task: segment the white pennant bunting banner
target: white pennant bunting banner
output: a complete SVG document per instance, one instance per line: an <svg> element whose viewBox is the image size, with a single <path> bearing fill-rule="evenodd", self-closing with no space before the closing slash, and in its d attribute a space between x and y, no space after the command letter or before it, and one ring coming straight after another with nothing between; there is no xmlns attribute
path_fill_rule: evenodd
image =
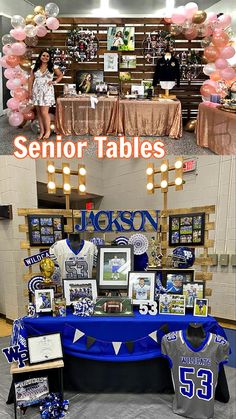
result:
<svg viewBox="0 0 236 419"><path fill-rule="evenodd" d="M116 355L118 355L122 342L112 342L113 347Z"/></svg>
<svg viewBox="0 0 236 419"><path fill-rule="evenodd" d="M153 331L155 332L150 333L148 336L152 338L155 342L158 342L157 335L157 331Z"/></svg>
<svg viewBox="0 0 236 419"><path fill-rule="evenodd" d="M76 329L74 336L73 343L74 343L84 336L85 334L81 331L78 329Z"/></svg>

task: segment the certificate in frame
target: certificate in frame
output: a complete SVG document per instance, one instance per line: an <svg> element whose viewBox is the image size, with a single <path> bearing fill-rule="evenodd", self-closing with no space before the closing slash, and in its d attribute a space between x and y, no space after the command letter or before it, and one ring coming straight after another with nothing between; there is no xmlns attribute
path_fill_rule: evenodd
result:
<svg viewBox="0 0 236 419"><path fill-rule="evenodd" d="M63 353L62 348L61 337L60 333L55 333L51 334L47 334L38 336L32 336L27 338L27 343L29 354L29 365L35 364L52 361L53 360L58 360L63 358Z"/></svg>

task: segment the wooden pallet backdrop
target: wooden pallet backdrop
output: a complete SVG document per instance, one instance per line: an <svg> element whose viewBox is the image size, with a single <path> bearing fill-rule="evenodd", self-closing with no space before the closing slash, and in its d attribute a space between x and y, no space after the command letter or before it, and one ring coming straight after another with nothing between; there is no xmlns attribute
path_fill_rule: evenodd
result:
<svg viewBox="0 0 236 419"><path fill-rule="evenodd" d="M73 61L66 72L61 84L56 87L56 94L61 95L63 91L63 83L75 83L77 70L103 70L104 66L104 55L107 51L107 30L109 26L135 26L135 51L124 51L118 53L125 55L136 55L137 59L137 65L136 69L126 69L131 72L132 78L130 83L136 84L140 84L142 80L152 79L155 68L156 67L146 61L143 55L143 41L146 34L158 30L170 30L170 25L166 24L164 20L159 18L74 18L60 17L60 26L58 30L50 33L43 38L39 39L39 43L34 51L37 55L42 48L53 48L57 47L66 52L66 40L70 31L76 28L82 28L92 30L96 35L99 40L99 48L97 58L90 62L78 63ZM202 73L199 78L191 81L181 80L181 87L171 90L181 100L184 119L194 118L197 114L198 105L201 101L200 88L206 76ZM181 33L175 40L175 48L176 52L196 50L195 52L203 51L200 39L189 41L184 38ZM113 73L105 72L104 75L105 82L110 83L118 83L118 73ZM126 71L125 69L120 71Z"/></svg>
<svg viewBox="0 0 236 419"><path fill-rule="evenodd" d="M207 281L212 280L213 272L209 272L209 268L212 264L211 258L208 257L209 249L214 247L214 240L209 240L209 232L215 230L215 223L210 221L210 215L215 213L215 205L209 206L189 208L173 209L165 211L160 211L160 220L162 227L162 249L164 254L166 255L168 251L172 252L173 249L168 247L167 234L169 229L168 220L169 215L180 214L187 214L201 212L205 212L205 242L203 247L203 255L195 260L195 265L201 269L195 272L195 279ZM80 210L34 209L25 208L23 209L18 209L18 215L24 217L24 223L19 225L19 232L26 234L25 240L20 241L20 248L27 251L27 256L30 257L34 255L37 251L38 247L31 247L29 242L28 215L61 215L65 217L65 224L64 229L66 233L71 233L73 230L73 218L76 223L80 216ZM36 273L31 265L23 276L23 281L28 282L33 275L41 275L40 271ZM206 286L205 292L207 297L212 295L212 289ZM29 295L26 287L24 294L25 298ZM153 210L149 210L150 214L154 216L156 212ZM47 249L48 245L39 247L42 249ZM102 233L93 233L93 235L99 236ZM164 258L163 269L165 266L166 257ZM151 227L147 232L154 232ZM137 225L140 225L140 223L137 216ZM110 233L104 233L107 235L114 234L114 232ZM86 232L82 237L86 238ZM89 233L89 238L93 236ZM103 223L102 216L101 218L101 223ZM22 267L24 265L22 259ZM121 232L116 234L121 235Z"/></svg>

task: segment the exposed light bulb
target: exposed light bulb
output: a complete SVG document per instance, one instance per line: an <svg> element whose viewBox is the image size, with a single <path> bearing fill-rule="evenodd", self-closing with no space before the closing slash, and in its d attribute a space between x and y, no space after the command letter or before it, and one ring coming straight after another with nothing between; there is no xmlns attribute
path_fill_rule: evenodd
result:
<svg viewBox="0 0 236 419"><path fill-rule="evenodd" d="M70 173L70 168L68 166L64 166L66 167L63 167L63 172L65 175L69 175Z"/></svg>
<svg viewBox="0 0 236 419"><path fill-rule="evenodd" d="M161 188L165 189L168 185L167 181L166 180L162 180L161 183Z"/></svg>
<svg viewBox="0 0 236 419"><path fill-rule="evenodd" d="M152 167L150 167L146 169L146 174L148 175L152 175L154 171Z"/></svg>
<svg viewBox="0 0 236 419"><path fill-rule="evenodd" d="M82 176L85 176L86 174L86 169L83 167L82 166L79 170L79 174Z"/></svg>
<svg viewBox="0 0 236 419"><path fill-rule="evenodd" d="M168 167L166 163L163 163L160 167L161 172L163 173L167 171Z"/></svg>
<svg viewBox="0 0 236 419"><path fill-rule="evenodd" d="M52 173L50 174L55 173L55 166L51 164L49 164L47 168L48 173Z"/></svg>
<svg viewBox="0 0 236 419"><path fill-rule="evenodd" d="M84 184L80 184L82 185L79 185L79 191L81 192L85 192L86 190L86 186Z"/></svg>
<svg viewBox="0 0 236 419"><path fill-rule="evenodd" d="M49 190L53 190L57 188L56 187L55 182L51 181L49 182L48 182L47 186Z"/></svg>
<svg viewBox="0 0 236 419"><path fill-rule="evenodd" d="M64 191L69 192L71 189L71 185L69 183L65 183L63 186Z"/></svg>
<svg viewBox="0 0 236 419"><path fill-rule="evenodd" d="M147 189L147 190L151 191L154 187L153 183L149 182L151 183L148 183L146 187Z"/></svg>
<svg viewBox="0 0 236 419"><path fill-rule="evenodd" d="M175 184L176 186L180 186L183 182L183 179L180 177L179 177L175 179Z"/></svg>
<svg viewBox="0 0 236 419"><path fill-rule="evenodd" d="M181 160L177 160L175 163L175 167L176 169L180 169L183 165L183 162Z"/></svg>

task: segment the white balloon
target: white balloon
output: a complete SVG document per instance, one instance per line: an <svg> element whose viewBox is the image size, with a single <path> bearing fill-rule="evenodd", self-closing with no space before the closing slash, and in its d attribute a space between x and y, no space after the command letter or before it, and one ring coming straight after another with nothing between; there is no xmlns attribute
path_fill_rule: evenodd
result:
<svg viewBox="0 0 236 419"><path fill-rule="evenodd" d="M45 12L48 18L49 17L56 17L58 15L59 11L59 7L54 3L48 3L45 7Z"/></svg>

